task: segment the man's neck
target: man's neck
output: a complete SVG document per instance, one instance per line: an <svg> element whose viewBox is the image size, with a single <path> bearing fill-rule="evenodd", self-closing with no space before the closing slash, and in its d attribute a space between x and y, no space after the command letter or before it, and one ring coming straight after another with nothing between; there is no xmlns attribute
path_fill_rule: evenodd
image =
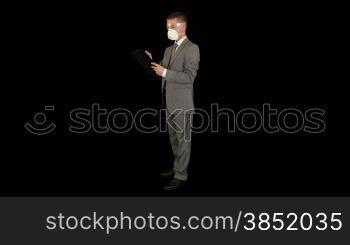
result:
<svg viewBox="0 0 350 245"><path fill-rule="evenodd" d="M186 37L186 34L180 34L178 40L176 40L176 44L178 42L185 37Z"/></svg>
<svg viewBox="0 0 350 245"><path fill-rule="evenodd" d="M180 40L187 35L185 34L180 34L178 40Z"/></svg>

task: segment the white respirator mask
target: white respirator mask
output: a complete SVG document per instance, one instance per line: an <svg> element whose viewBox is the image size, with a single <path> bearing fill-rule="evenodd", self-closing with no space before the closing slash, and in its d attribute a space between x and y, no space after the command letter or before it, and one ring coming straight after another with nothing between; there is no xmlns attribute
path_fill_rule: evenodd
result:
<svg viewBox="0 0 350 245"><path fill-rule="evenodd" d="M172 29L169 29L167 35L170 40L174 41L178 40L179 36L179 34L176 30Z"/></svg>

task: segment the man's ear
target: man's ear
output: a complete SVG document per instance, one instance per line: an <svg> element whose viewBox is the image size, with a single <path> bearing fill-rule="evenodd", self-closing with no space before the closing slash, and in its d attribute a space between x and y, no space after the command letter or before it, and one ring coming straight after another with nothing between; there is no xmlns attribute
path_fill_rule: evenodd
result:
<svg viewBox="0 0 350 245"><path fill-rule="evenodd" d="M186 33L187 29L187 23L185 23L183 29L184 33Z"/></svg>

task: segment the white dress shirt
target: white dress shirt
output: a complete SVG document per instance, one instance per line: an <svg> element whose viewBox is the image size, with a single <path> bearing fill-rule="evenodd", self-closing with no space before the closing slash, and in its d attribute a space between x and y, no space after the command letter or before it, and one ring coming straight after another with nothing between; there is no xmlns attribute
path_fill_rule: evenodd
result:
<svg viewBox="0 0 350 245"><path fill-rule="evenodd" d="M177 44L177 46L175 51L176 53L176 51L182 43L187 37L185 36L180 39L174 42L176 43L173 44ZM162 74L162 78L163 76L165 79L166 75L167 69L164 69Z"/></svg>

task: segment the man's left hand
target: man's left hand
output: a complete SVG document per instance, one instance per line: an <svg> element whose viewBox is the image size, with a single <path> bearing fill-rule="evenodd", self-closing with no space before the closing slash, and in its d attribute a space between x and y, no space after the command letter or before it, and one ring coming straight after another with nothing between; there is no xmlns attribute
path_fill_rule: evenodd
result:
<svg viewBox="0 0 350 245"><path fill-rule="evenodd" d="M156 63L152 62L151 64L151 68L154 70L157 75L162 76L164 69L164 67Z"/></svg>

